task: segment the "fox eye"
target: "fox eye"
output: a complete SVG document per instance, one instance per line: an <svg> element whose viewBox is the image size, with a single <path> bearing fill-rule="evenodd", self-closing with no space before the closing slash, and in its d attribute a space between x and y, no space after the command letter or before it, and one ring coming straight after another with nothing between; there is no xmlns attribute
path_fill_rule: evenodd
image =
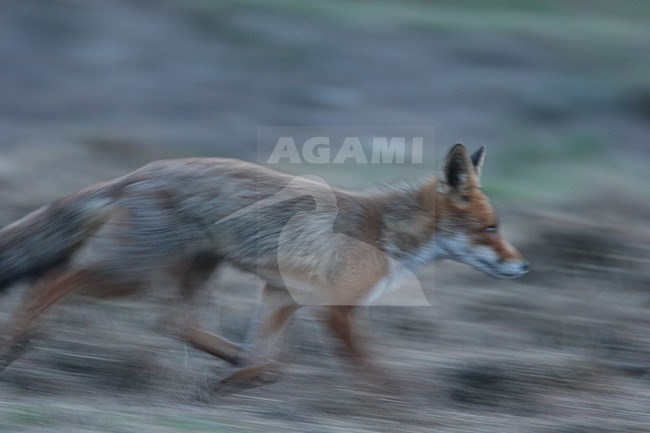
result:
<svg viewBox="0 0 650 433"><path fill-rule="evenodd" d="M498 228L494 225L491 225L484 228L483 231L488 234L495 234L497 229Z"/></svg>

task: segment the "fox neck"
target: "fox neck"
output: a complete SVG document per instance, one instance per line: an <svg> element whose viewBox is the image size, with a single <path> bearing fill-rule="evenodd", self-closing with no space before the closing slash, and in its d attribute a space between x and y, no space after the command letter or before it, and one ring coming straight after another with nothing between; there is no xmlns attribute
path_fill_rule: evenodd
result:
<svg viewBox="0 0 650 433"><path fill-rule="evenodd" d="M417 186L409 185L395 188L376 198L382 204L374 208L379 210L380 214L376 218L380 220L380 233L378 245L388 256L410 269L414 270L426 264L446 256L443 239L436 235L436 198L437 180L433 179L423 185Z"/></svg>

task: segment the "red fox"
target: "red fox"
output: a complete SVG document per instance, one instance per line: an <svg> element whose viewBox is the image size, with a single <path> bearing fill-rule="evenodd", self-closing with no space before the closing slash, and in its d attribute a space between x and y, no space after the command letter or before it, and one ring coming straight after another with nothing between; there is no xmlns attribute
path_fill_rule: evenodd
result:
<svg viewBox="0 0 650 433"><path fill-rule="evenodd" d="M327 325L342 342L354 361L363 362L364 355L352 333L351 318L356 306L370 303L381 291L400 282L397 267L414 271L420 266L443 258L463 262L498 279L525 275L529 266L520 253L500 235L497 216L480 187L480 174L485 155L485 145L471 156L463 145L457 143L447 154L441 179L432 177L419 184L358 192L331 188L308 178L298 178L239 160L213 158L156 161L126 176L82 190L39 209L0 231L0 289L5 289L18 280L29 279L34 282L10 320L10 332L0 348L0 370L14 361L39 316L54 304L75 293L96 292L112 295L138 290L162 274L173 277L184 300L189 302L220 264L227 263L265 279L260 308L253 325L251 341L244 347L199 328L187 318L178 333L190 344L238 367L235 377L253 379L277 365L277 340L290 316L304 303L327 304Z"/></svg>

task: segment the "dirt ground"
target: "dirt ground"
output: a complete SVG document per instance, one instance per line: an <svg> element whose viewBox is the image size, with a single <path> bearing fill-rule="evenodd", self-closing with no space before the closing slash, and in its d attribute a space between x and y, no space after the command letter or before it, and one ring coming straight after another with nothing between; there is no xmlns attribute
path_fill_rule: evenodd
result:
<svg viewBox="0 0 650 433"><path fill-rule="evenodd" d="M432 307L369 307L358 319L375 359L400 382L403 392L397 395L372 388L337 354L340 348L309 310L301 311L289 328L290 365L280 382L228 396L212 392L215 381L229 372L224 364L158 331L173 299L154 290L135 297L109 301L77 300L54 310L34 337L29 350L0 375L0 431L53 432L495 432L584 433L650 431L650 198L647 179L650 129L650 9L637 2L549 2L301 1L66 1L6 0L0 18L0 220L3 226L64 194L120 175L158 157L229 156L255 161L270 151L257 145L257 125L346 125L364 130L368 125L434 125L439 150L460 141L472 148L488 144L484 187L500 208L505 232L531 261L531 273L522 279L499 282L459 264L440 262L417 274ZM225 268L198 311L207 327L242 341L261 283L253 277ZM338 183L357 184L408 173L409 167L400 172L322 172ZM20 283L2 297L0 320L3 324L26 287Z"/></svg>

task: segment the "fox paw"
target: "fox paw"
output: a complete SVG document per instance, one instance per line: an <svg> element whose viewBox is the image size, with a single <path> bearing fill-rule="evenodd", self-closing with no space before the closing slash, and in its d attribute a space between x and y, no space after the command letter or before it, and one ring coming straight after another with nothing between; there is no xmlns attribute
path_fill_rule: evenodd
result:
<svg viewBox="0 0 650 433"><path fill-rule="evenodd" d="M278 363L272 362L267 364L254 365L238 369L224 378L220 380L215 388L215 393L223 395L238 393L248 389L270 384L276 382L281 376L281 367Z"/></svg>

